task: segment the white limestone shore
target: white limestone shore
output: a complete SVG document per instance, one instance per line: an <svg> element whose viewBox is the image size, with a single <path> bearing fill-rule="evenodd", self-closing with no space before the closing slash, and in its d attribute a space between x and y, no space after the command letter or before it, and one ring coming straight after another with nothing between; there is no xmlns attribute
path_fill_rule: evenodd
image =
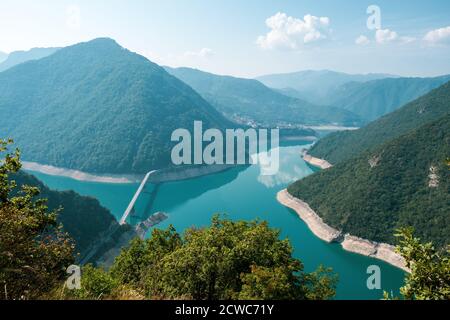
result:
<svg viewBox="0 0 450 320"><path fill-rule="evenodd" d="M322 218L306 203L290 195L286 189L281 191L277 195L277 200L283 205L296 211L299 216L307 225L314 234L321 239L329 243L334 242L340 243L344 250L374 258L384 261L409 273L409 271L402 256L395 252L395 247L391 245L383 243L379 243L372 241L360 238L347 234L344 235L341 231L335 229L323 222Z"/></svg>
<svg viewBox="0 0 450 320"><path fill-rule="evenodd" d="M308 163L313 166L317 167L321 169L327 169L332 167L332 164L331 164L326 160L318 158L312 156L307 153L307 150L304 150L301 155L304 161Z"/></svg>
<svg viewBox="0 0 450 320"><path fill-rule="evenodd" d="M280 138L280 141L304 141L313 142L318 140L319 139L315 136L285 136Z"/></svg>
<svg viewBox="0 0 450 320"><path fill-rule="evenodd" d="M22 161L22 169L27 171L43 173L47 175L65 177L79 181L118 184L140 183L145 175L97 175L75 170L62 168L31 162ZM191 166L175 168L169 168L158 170L152 176L149 180L152 183L158 183L184 180L198 177L221 172L236 166L234 165L211 165L207 166Z"/></svg>
<svg viewBox="0 0 450 320"><path fill-rule="evenodd" d="M57 176L66 177L76 180L80 181L93 182L110 183L115 184L124 184L135 183L141 180L138 178L140 177L131 175L126 176L114 175L97 175L86 173L81 171L62 168L60 168L48 165L45 165L33 162L27 162L23 161L22 164L22 169L30 171L33 171L53 176Z"/></svg>

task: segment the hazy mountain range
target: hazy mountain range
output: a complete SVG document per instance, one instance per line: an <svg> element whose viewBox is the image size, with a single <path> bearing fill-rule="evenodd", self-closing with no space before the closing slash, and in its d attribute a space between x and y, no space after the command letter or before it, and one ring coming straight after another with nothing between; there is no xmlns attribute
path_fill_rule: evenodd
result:
<svg viewBox="0 0 450 320"><path fill-rule="evenodd" d="M61 48L34 48L28 51L17 51L13 52L8 55L2 61L0 53L0 72L4 71L17 65L25 62L33 60L37 60L49 56Z"/></svg>
<svg viewBox="0 0 450 320"><path fill-rule="evenodd" d="M305 99L311 102L315 102L321 104L330 104L329 97L329 93L337 89L342 85L351 82L365 82L378 79L382 79L397 76L386 74L349 74L327 70L321 70L317 71L313 70L306 70L297 72L281 74L274 74L266 75L256 78L257 79L269 87L277 89L282 89L296 95L297 97Z"/></svg>
<svg viewBox="0 0 450 320"><path fill-rule="evenodd" d="M283 122L295 124L307 124L311 125L334 124L353 126L361 124L360 118L351 112L336 108L325 106L315 105L306 101L281 94L267 87L260 82L256 80L217 75L190 68L172 68L166 67L167 71L189 85L200 94L217 109L226 115L234 119L251 119L270 126Z"/></svg>
<svg viewBox="0 0 450 320"><path fill-rule="evenodd" d="M353 75L324 70L326 71L307 71L288 74L270 75L258 78L267 85L277 89L281 93L294 97L301 98L312 103L327 105L350 111L358 115L367 122L372 121L401 107L405 104L423 95L450 80L450 75L428 78L410 78L381 74Z"/></svg>
<svg viewBox="0 0 450 320"><path fill-rule="evenodd" d="M390 78L371 81L363 83L352 82L341 86L332 93L333 99L331 105L351 111L359 115L368 121L372 121L397 109L407 103L425 94L450 80L450 75L432 78Z"/></svg>

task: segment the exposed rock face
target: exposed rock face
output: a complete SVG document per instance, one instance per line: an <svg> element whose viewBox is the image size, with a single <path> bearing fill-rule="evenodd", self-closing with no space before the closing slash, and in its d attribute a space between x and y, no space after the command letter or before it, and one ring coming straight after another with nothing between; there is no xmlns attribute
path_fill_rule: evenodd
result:
<svg viewBox="0 0 450 320"><path fill-rule="evenodd" d="M381 159L381 156L380 155L376 155L372 157L368 160L368 161L370 168L372 168L377 167Z"/></svg>
<svg viewBox="0 0 450 320"><path fill-rule="evenodd" d="M379 243L349 235L350 234L343 235L341 231L335 229L323 222L322 218L306 203L290 195L287 190L282 190L277 195L277 200L282 204L296 211L299 216L308 226L315 235L321 239L329 243L334 242L340 243L344 250L379 259L408 272L405 261L402 256L395 252L395 247L391 245L383 243Z"/></svg>
<svg viewBox="0 0 450 320"><path fill-rule="evenodd" d="M347 234L344 239L341 243L342 247L346 250L352 252L382 260L405 271L409 272L410 270L406 266L406 262L402 256L395 252L395 247L391 245L383 243L379 243Z"/></svg>
<svg viewBox="0 0 450 320"><path fill-rule="evenodd" d="M437 188L439 185L439 179L438 172L438 168L434 166L431 166L429 170L430 172L429 176L429 181L428 186L431 188Z"/></svg>
<svg viewBox="0 0 450 320"><path fill-rule="evenodd" d="M316 236L325 241L329 243L336 241L342 236L341 232L329 226L310 208L308 204L294 197L287 192L287 190L283 190L277 194L277 200L284 205L296 211L302 220L307 224L310 229Z"/></svg>

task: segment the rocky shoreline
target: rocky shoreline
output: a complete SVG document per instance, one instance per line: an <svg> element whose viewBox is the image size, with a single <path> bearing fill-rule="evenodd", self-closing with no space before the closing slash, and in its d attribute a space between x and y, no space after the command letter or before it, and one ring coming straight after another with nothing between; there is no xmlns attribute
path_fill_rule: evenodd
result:
<svg viewBox="0 0 450 320"><path fill-rule="evenodd" d="M132 174L115 175L111 174L100 175L92 174L76 170L62 168L31 162L23 161L22 166L23 170L42 173L47 175L65 177L80 181L119 184L123 184L138 183L142 181L144 175ZM199 177L224 171L236 166L237 165L209 165L207 166L188 166L168 168L157 170L151 177L150 182L155 183L159 183L184 180Z"/></svg>
<svg viewBox="0 0 450 320"><path fill-rule="evenodd" d="M296 211L299 216L307 225L314 234L321 239L329 243L335 242L340 243L344 250L355 253L382 260L390 264L407 272L409 271L402 256L395 252L395 247L391 245L383 243L379 243L353 236L348 234L344 234L340 231L326 224L318 214L306 203L290 195L286 189L281 191L277 195L277 200L283 205Z"/></svg>
<svg viewBox="0 0 450 320"><path fill-rule="evenodd" d="M317 158L312 156L307 153L307 150L303 150L302 154L301 155L304 161L313 166L317 167L321 169L327 169L332 167L332 164L331 164L327 161L323 159Z"/></svg>
<svg viewBox="0 0 450 320"><path fill-rule="evenodd" d="M142 179L137 175L97 175L84 172L76 170L61 168L48 165L45 165L33 162L22 161L22 169L30 171L33 171L53 176L58 176L65 177L80 181L93 182L107 183L118 184L126 184L139 182Z"/></svg>

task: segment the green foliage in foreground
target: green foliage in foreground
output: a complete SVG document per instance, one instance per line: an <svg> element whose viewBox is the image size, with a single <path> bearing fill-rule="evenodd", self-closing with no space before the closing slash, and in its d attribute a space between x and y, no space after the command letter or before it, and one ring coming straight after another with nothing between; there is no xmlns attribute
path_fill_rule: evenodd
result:
<svg viewBox="0 0 450 320"><path fill-rule="evenodd" d="M56 221L56 211L49 212L45 200L36 198L39 194L39 189L27 186L23 186L19 195L11 196L12 191L16 186L15 182L8 179L9 174L17 172L21 167L18 149L12 154L8 153L7 145L13 142L0 140L0 154L6 152L4 159L0 160L0 284L2 288L0 295L0 299L31 299L40 297L62 281L65 276L65 268L73 262L73 243L62 231Z"/></svg>
<svg viewBox="0 0 450 320"><path fill-rule="evenodd" d="M95 271L89 266L83 270L82 288L78 293L84 298L117 297L120 287L136 292L149 299L194 299L198 300L213 299L327 299L334 296L337 277L328 269L322 267L314 273L304 273L302 262L292 257L292 248L288 240L279 240L279 232L268 227L267 222L235 222L214 217L210 227L199 229L188 229L182 237L172 226L165 230L155 229L149 239L144 241L139 239L133 240L129 248L122 251L109 272Z"/></svg>
<svg viewBox="0 0 450 320"><path fill-rule="evenodd" d="M450 245L445 249L437 251L431 243L422 244L418 238L414 237L412 228L404 228L399 230L396 236L400 241L397 250L405 259L407 263L407 267L411 269L411 273L406 275L405 286L399 290L403 298L409 300L415 299L420 300L450 300ZM390 299L389 295L385 293L385 298Z"/></svg>

